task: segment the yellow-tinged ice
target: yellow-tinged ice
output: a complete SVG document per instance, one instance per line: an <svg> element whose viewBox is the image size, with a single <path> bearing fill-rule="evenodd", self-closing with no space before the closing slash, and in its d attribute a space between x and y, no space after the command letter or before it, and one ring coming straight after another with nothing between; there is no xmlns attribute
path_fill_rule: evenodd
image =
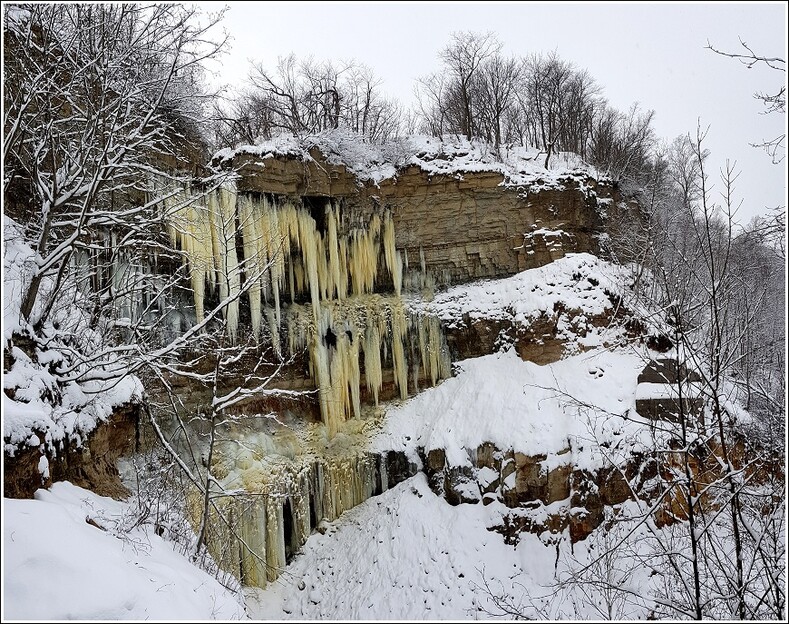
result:
<svg viewBox="0 0 789 624"><path fill-rule="evenodd" d="M365 437L348 431L354 442L350 446L327 451L319 438L320 449L312 448L308 441L301 439L292 441L300 447L291 458L289 449L284 449L276 442L280 437L259 433L257 439L245 439L244 448L222 482L226 490L245 490L249 495L239 494L221 499L216 503L224 517L232 520L233 531L215 515L211 522L214 532L208 542L208 548L217 563L240 579L244 585L264 587L282 573L289 557L302 545L319 523L335 521L341 514L368 499L376 492L388 489L388 479L385 462L364 451L361 442ZM266 447L269 452L252 457L248 449ZM232 453L238 454L238 446L231 446L223 455L228 462Z"/></svg>
<svg viewBox="0 0 789 624"><path fill-rule="evenodd" d="M203 195L186 192L163 203L172 242L179 247L189 268L197 321L204 319L206 293L216 288L220 299L234 299L224 312L229 334L240 333L238 296L243 288L248 299L252 334L260 337L267 326L277 348L282 340L292 355L308 351L310 375L317 386L322 424L308 424L320 433L314 449L280 430L274 437L223 450L224 474L223 487L247 491L249 495L224 498L218 503L228 517L235 518L238 529L233 535L217 517L212 523L213 530L227 533L209 541L209 548L220 566L236 574L245 585L263 586L278 577L288 558L322 519L331 521L387 485L386 462L364 452L362 445L332 456L328 450L333 444L345 449L349 431L368 425L361 417L363 391L377 404L383 392L405 398L409 392L409 372L414 390L422 379L434 384L450 374L448 350L437 318L408 313L400 294L404 283L402 251L396 248L395 224L389 212L374 213L365 224L345 213L335 200L304 203L266 195L236 194L230 186ZM374 294L377 285L387 287L390 278L394 293L391 297ZM419 255L424 275L424 254Z"/></svg>
<svg viewBox="0 0 789 624"><path fill-rule="evenodd" d="M384 369L392 370L390 380L401 398L407 397L409 364L406 352L419 353L419 360L410 364L416 386L421 373L433 383L449 375L449 360L438 320L419 316L409 319L400 296L403 280L403 257L396 247L395 224L390 212L373 213L366 224L345 224L338 204L327 198L322 207L274 199L267 195L237 195L232 189L224 187L177 208L172 200L167 208L172 238L180 244L190 268L198 323L204 316L205 285L218 286L220 300L240 292L242 273L249 304L252 334L259 336L266 321L275 346L279 347L282 322L282 289L289 290L291 304L287 312L288 347L292 354L308 349L310 372L318 388L321 416L331 437L344 421L359 415L362 370L366 388L377 405L384 382ZM387 270L396 295L390 297L373 295L379 270ZM231 337L238 331L238 297L226 307L225 316ZM236 222L240 231L243 262L239 262L236 242ZM310 298L308 307L293 303L306 295ZM321 211L322 221L320 227L313 215L315 210ZM420 261L424 268L424 257L420 249Z"/></svg>

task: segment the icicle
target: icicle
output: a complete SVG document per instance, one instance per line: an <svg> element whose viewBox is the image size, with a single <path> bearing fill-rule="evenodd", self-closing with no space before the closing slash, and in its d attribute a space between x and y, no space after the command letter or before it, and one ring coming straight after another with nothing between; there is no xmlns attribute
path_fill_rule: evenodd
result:
<svg viewBox="0 0 789 624"><path fill-rule="evenodd" d="M384 226L384 252L386 264L392 278L395 292L398 296L401 294L402 274L402 258L395 246L395 233L394 224L390 214L387 214Z"/></svg>
<svg viewBox="0 0 789 624"><path fill-rule="evenodd" d="M286 564L285 542L284 530L283 507L280 500L276 497L269 496L267 499L265 528L266 530L266 558L268 578L269 581L274 581Z"/></svg>
<svg viewBox="0 0 789 624"><path fill-rule="evenodd" d="M332 383L330 352L330 348L327 344L327 335L331 325L331 316L329 310L314 311L314 315L320 319L316 325L317 331L312 339L311 350L311 359L315 372L315 380L319 389L319 400L322 419L327 428L330 439L337 433L340 423L342 410L336 395L335 388Z"/></svg>
<svg viewBox="0 0 789 624"><path fill-rule="evenodd" d="M181 242L185 257L189 264L191 284L194 294L196 323L200 323L204 317L205 282L213 260L213 255L210 226L210 220L204 209L200 209L195 200L191 200L180 212L179 217L182 227Z"/></svg>
<svg viewBox="0 0 789 624"><path fill-rule="evenodd" d="M451 373L451 363L439 319L434 316L420 315L415 318L417 329L422 368L433 386L438 380L449 377Z"/></svg>
<svg viewBox="0 0 789 624"><path fill-rule="evenodd" d="M329 203L326 207L326 218L328 222L329 271L329 275L330 279L328 291L330 297L335 296L339 299L345 298L345 289L341 283L340 254L337 232L337 221L335 212Z"/></svg>
<svg viewBox="0 0 789 624"><path fill-rule="evenodd" d="M320 301L320 288L318 272L318 260L317 256L321 246L319 243L320 235L315 229L315 222L306 211L302 210L298 212L299 222L299 241L305 267L306 284L309 286L311 298L316 325L318 324L318 312Z"/></svg>
<svg viewBox="0 0 789 624"><path fill-rule="evenodd" d="M382 387L381 346L380 330L377 325L371 324L366 328L363 348L364 354L366 386L373 394L375 405L378 405L379 397L379 393Z"/></svg>
<svg viewBox="0 0 789 624"><path fill-rule="evenodd" d="M403 399L408 395L408 363L406 353L418 353L419 363L411 366L418 378L420 365L425 378L434 383L449 375L448 357L439 322L433 317L410 318L410 328L402 303L403 266L408 264L407 254L396 248L395 226L390 212L382 218L374 213L366 225L345 231L337 203L328 200L324 207L325 234L320 231L308 205L273 201L267 195L236 197L232 188L222 188L208 195L204 205L188 201L171 216L171 236L179 241L189 265L198 322L204 317L205 284L217 284L221 300L239 293L241 269L248 281L250 314L253 334L260 335L266 322L277 347L285 311L289 351L293 355L308 348L310 373L319 391L321 417L331 438L346 419L360 416L361 353L364 358L365 385L377 405L383 386L383 367L392 364L395 387ZM385 267L392 279L395 297L373 295L379 267ZM234 301L226 310L228 332L234 336L238 323L238 301ZM237 217L243 247L244 263L240 267L235 249ZM291 304L283 311L281 293L287 287ZM308 291L310 305L299 306L293 302ZM424 252L420 248L420 263L424 269ZM302 512L294 510L294 519ZM409 341L418 340L418 347Z"/></svg>
<svg viewBox="0 0 789 624"><path fill-rule="evenodd" d="M340 289L338 293L338 298L343 299L348 296L348 282L349 276L348 253L348 242L346 238L342 238L339 243L340 271Z"/></svg>
<svg viewBox="0 0 789 624"><path fill-rule="evenodd" d="M401 305L393 306L392 313L392 352L395 383L399 390L401 399L407 398L407 363L404 351L403 343L403 339L407 331L405 315Z"/></svg>
<svg viewBox="0 0 789 624"><path fill-rule="evenodd" d="M245 276L249 284L248 296L250 304L250 311L253 335L260 336L262 313L260 272L263 270L259 260L258 245L259 234L257 230L257 224L254 205L249 197L245 195L238 198L238 209L243 241Z"/></svg>
<svg viewBox="0 0 789 624"><path fill-rule="evenodd" d="M278 209L267 201L264 201L267 217L267 229L264 233L264 240L266 247L266 254L270 264L269 268L271 287L274 304L276 324L280 325L281 314L280 309L280 287L284 284L285 270L285 258L286 240L288 241L287 246L288 252L290 248L288 235L283 236L280 230Z"/></svg>
<svg viewBox="0 0 789 624"><path fill-rule="evenodd" d="M240 279L238 267L238 259L236 249L236 193L221 186L216 192L218 207L216 222L217 226L219 257L215 256L215 263L220 271L219 279L221 300L228 296L232 298L225 310L224 314L227 324L228 333L232 340L235 340L238 328ZM216 253L217 245L213 245Z"/></svg>
<svg viewBox="0 0 789 624"><path fill-rule="evenodd" d="M266 559L266 541L267 533L266 510L265 504L258 498L236 512L239 521L240 531L244 544L239 544L238 550L239 554L238 558L239 580L246 586L265 588L267 580Z"/></svg>

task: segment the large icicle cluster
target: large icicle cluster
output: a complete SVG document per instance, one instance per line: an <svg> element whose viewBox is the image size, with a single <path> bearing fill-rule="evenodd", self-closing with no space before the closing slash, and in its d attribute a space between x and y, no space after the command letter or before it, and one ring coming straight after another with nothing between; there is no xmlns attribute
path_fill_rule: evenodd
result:
<svg viewBox="0 0 789 624"><path fill-rule="evenodd" d="M415 388L422 375L433 383L450 375L450 359L438 318L426 315L407 314L400 297L373 294L321 302L316 323L314 311L307 306L291 305L287 318L290 353L295 354L307 347L310 353L311 376L316 380L320 390L321 412L330 434L334 434L345 419L360 416L359 392L361 383L362 359L365 385L377 405L384 379L383 370L390 359L394 385L403 399L408 395L408 363L406 347L417 355L417 360L411 364Z"/></svg>
<svg viewBox="0 0 789 624"><path fill-rule="evenodd" d="M275 346L279 347L282 321L283 294L288 296L287 330L291 355L308 348L311 374L319 389L321 416L332 437L344 420L360 415L360 387L363 370L366 387L377 403L383 384L383 367L391 360L395 386L404 399L408 392L408 365L405 347L411 345L421 361L423 375L433 383L449 375L449 359L437 319L416 316L408 319L400 298L403 279L403 259L395 244L395 228L390 212L373 212L366 225L345 223L339 203L328 198L319 203L272 197L266 194L238 194L229 186L201 194L185 193L164 202L172 240L183 252L190 271L197 323L204 319L206 287L218 288L220 301L231 296L224 315L229 335L234 339L238 330L240 288L243 283L249 303L252 334L260 336L265 318ZM385 268L395 290L393 298L373 295L380 270ZM421 369L412 365L416 385ZM241 244L237 250L236 239L240 233ZM307 297L310 305L298 305ZM414 338L409 344L409 328Z"/></svg>
<svg viewBox="0 0 789 624"><path fill-rule="evenodd" d="M228 301L223 314L226 321L228 334L234 339L238 329L239 310L240 270L236 248L236 194L232 188L220 187L210 192L191 196L189 192L177 195L163 202L172 244L184 251L184 262L188 262L192 288L194 295L196 323L202 322L205 315L204 305L206 284L213 288L218 288L220 301Z"/></svg>
<svg viewBox="0 0 789 624"><path fill-rule="evenodd" d="M214 540L208 544L216 560L225 569L236 575L245 585L261 587L276 579L285 567L289 554L293 554L306 540L320 522L334 520L347 511L388 487L386 463L381 456L357 451L337 457L289 461L278 455L267 459L263 465L256 462L226 483L229 488L241 487L253 495L228 497L223 505L226 517L235 518L242 541L238 548L227 549L226 544L239 544L233 533L228 531L225 539ZM221 521L212 523L221 533L228 529Z"/></svg>
<svg viewBox="0 0 789 624"><path fill-rule="evenodd" d="M303 293L308 293L316 312L324 301L373 292L383 246L383 262L392 279L396 294L400 294L402 279L402 256L395 246L394 227L390 214L372 216L367 227L350 229L344 237L339 234L341 216L337 205L327 198L324 208L325 233L321 231L309 208L301 203L272 201L266 196L237 195L232 188L221 187L203 194L182 194L166 201L165 206L172 242L184 252L184 258L189 264L197 322L204 318L205 286L218 287L220 300L238 294L242 272L249 300L253 333L260 334L264 309L272 305L272 332L277 336L281 318L281 291L289 292L291 303ZM229 332L234 335L238 326L238 298L228 306L226 315ZM243 243L243 261L239 262L236 247L236 237L239 229Z"/></svg>

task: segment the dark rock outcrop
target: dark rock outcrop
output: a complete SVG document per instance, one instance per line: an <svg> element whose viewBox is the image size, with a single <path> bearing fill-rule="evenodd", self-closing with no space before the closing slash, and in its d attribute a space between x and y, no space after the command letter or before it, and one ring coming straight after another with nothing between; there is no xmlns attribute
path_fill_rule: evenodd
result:
<svg viewBox="0 0 789 624"><path fill-rule="evenodd" d="M117 461L120 457L134 451L137 441L141 408L138 404L129 404L117 408L109 419L99 424L82 445L68 444L53 454L42 451L40 447L29 447L19 451L13 456L4 453L4 472L3 495L10 498L32 498L37 489L49 487L53 482L66 480L104 496L123 498L129 493L121 482L117 467ZM49 474L47 478L43 478L38 466L43 455L47 457Z"/></svg>

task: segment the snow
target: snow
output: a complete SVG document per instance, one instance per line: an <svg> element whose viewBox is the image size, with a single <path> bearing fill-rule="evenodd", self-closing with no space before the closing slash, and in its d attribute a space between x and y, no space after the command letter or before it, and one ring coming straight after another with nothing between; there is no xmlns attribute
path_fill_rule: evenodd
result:
<svg viewBox="0 0 789 624"><path fill-rule="evenodd" d="M98 424L111 416L116 407L140 399L144 391L138 378L131 376L109 381L93 380L83 384L69 383L61 387L53 374L43 364L34 362L17 348L12 351L16 359L12 367L3 377L3 388L15 391L13 400L4 393L2 398L3 432L6 452L12 455L22 443L37 447L39 440L32 432L44 433L45 445L52 449L60 442L67 439L79 445ZM54 405L51 399L52 395L60 395L60 402Z"/></svg>
<svg viewBox="0 0 789 624"><path fill-rule="evenodd" d="M456 363L456 376L388 411L382 432L372 442L374 450L403 450L416 462L417 450L445 449L450 465L467 465L469 451L488 441L502 450L511 449L529 455L548 455L546 462L557 465L569 462L592 469L604 463L598 447L603 441L613 448L635 448L650 442L634 411L638 375L654 354L639 346L611 347L621 338L619 325L599 328L588 322L589 317L610 313L628 270L586 253L570 254L545 266L520 273L508 278L457 286L435 296L434 300L413 299L408 305L419 312L436 315L449 327L481 319L504 320L526 326L541 315L555 315L560 308L569 311L557 317L557 337L586 350L546 366L520 360L514 349ZM565 353L582 350L565 348ZM563 455L570 448L572 455Z"/></svg>
<svg viewBox="0 0 789 624"><path fill-rule="evenodd" d="M610 452L620 447L624 455L650 444L649 432L635 415L635 394L638 376L644 365L646 354L632 348L611 350L599 348L543 366L524 361L512 350L457 362L457 375L399 405L389 409L382 430L371 442L374 451L403 450L414 461L418 461L417 449L444 449L449 465L467 465L469 461L467 449L475 449L484 442L491 442L500 450L512 449L527 455L547 455L548 464L564 464L571 462L587 470L603 466L607 460L601 454L600 445L605 442Z"/></svg>
<svg viewBox="0 0 789 624"><path fill-rule="evenodd" d="M3 499L4 618L15 619L176 620L240 619L245 617L243 608L232 593L173 549L173 545L152 533L152 527L138 527L129 531L123 530L124 514L129 513L126 504L98 496L65 481L36 493L35 500ZM88 519L104 529L88 524Z"/></svg>
<svg viewBox="0 0 789 624"><path fill-rule="evenodd" d="M241 145L234 149L226 148L215 153L212 160L216 162L228 161L241 154L261 157L261 163L265 165L265 160L274 157L295 158L302 161L314 160L309 152L313 149L317 148L329 164L346 166L360 181L367 180L377 184L385 179L394 177L396 172L394 163L402 160L404 145L400 142L393 142L384 146L378 146L365 142L357 135L349 130L337 129L313 135L298 137L288 134L281 134L268 140L263 140L254 145Z"/></svg>
<svg viewBox="0 0 789 624"><path fill-rule="evenodd" d="M586 164L576 154L566 153L557 154L551 162L548 171L544 166L544 153L530 148L508 145L495 149L483 141L470 141L464 137L448 136L440 138L416 135L406 139L411 152L406 161L406 165L414 165L431 174L451 175L462 179L463 173L499 173L504 177L503 186L524 187L534 192L551 188L561 189L568 178L576 178L580 184L589 177L599 178L598 172Z"/></svg>
<svg viewBox="0 0 789 624"><path fill-rule="evenodd" d="M467 619L478 613L480 599L474 585L481 583L480 566L487 564L486 574L503 579L521 569L539 579L550 578L556 551L543 546L533 535L521 543L538 547L514 549L506 544L501 536L486 529L501 520L503 508L500 504L451 507L431 492L424 476L420 474L343 515L341 519L329 525L325 535L313 534L288 568L288 573L249 600L251 616L255 618L334 619Z"/></svg>
<svg viewBox="0 0 789 624"><path fill-rule="evenodd" d="M566 617L574 607L547 585L563 574L570 562L568 536L540 536L524 533L516 546L507 545L501 535L488 529L500 525L508 510L499 503L451 506L431 492L424 474L419 474L377 497L369 499L326 526L326 533L312 535L281 577L264 590L248 590L247 605L254 619L354 619L445 620L486 619L498 612L482 588L486 580L493 590L524 600L527 593L548 611L547 617ZM575 606L581 617L594 617L595 611L580 598ZM588 561L587 544L575 544L575 557ZM622 617L643 617L643 612L628 611ZM524 606L524 613L536 617L541 615ZM638 583L647 571L629 580Z"/></svg>
<svg viewBox="0 0 789 624"><path fill-rule="evenodd" d="M69 366L69 354L73 344L84 353L92 353L101 347L100 336L88 327L87 317L80 307L71 303L58 307L54 318L60 330L52 323L46 323L42 336L48 340L48 348L34 347L34 357L13 344L13 334L30 335L32 331L21 319L20 311L23 285L29 277L36 252L22 239L22 227L4 215L4 241L3 284L4 302L3 325L4 349L14 358L10 370L4 371L2 405L5 452L13 456L20 446L38 446L42 444L52 451L65 439L80 445L88 434L101 422L107 419L118 406L141 399L144 391L140 380L132 375L105 380L97 379L83 382L65 381L56 374L59 365ZM73 286L63 288L62 297L71 302L79 299ZM102 360L111 369L115 364L111 357ZM51 287L46 280L41 289L45 292ZM44 435L43 442L34 432ZM62 345L59 341L63 336L67 337ZM88 364L83 369L98 367Z"/></svg>
<svg viewBox="0 0 789 624"><path fill-rule="evenodd" d="M636 392L636 400L664 399L667 398L674 399L679 399L679 391L676 384L642 383L638 385ZM703 395L702 388L697 384L686 383L682 385L681 389L683 398L695 398Z"/></svg>
<svg viewBox="0 0 789 624"><path fill-rule="evenodd" d="M4 214L3 219L3 239L4 245L3 268L3 332L4 340L8 341L14 332L18 332L23 326L20 316L20 308L22 296L22 287L26 274L30 272L32 264L35 259L35 251L22 240L22 227Z"/></svg>
<svg viewBox="0 0 789 624"><path fill-rule="evenodd" d="M601 315L614 306L607 293L618 293L627 270L587 253L572 253L542 267L524 271L508 278L485 281L453 287L437 295L431 302L414 302L414 307L423 308L451 325L461 323L466 315L471 319L510 320L522 325L544 313L552 314L559 304L567 309L577 310L588 316Z"/></svg>
<svg viewBox="0 0 789 624"><path fill-rule="evenodd" d="M586 192L592 192L587 186L588 178L601 178L600 173L572 153L559 153L552 157L549 170L544 167L544 153L525 147L506 145L496 149L484 142L456 136L447 136L440 138L418 135L393 140L384 144L370 144L349 130L337 129L317 134L297 137L284 133L268 140L260 140L254 145L243 145L218 151L212 159L216 163L232 160L237 155L257 156L265 167L266 158L279 157L295 158L304 161L313 160L309 150L317 148L329 164L346 166L360 182L369 181L378 186L385 179L396 178L398 171L409 166L415 166L431 175L447 175L462 179L464 173L494 173L503 175L503 185L535 192L547 189L563 189L565 183L572 179Z"/></svg>

